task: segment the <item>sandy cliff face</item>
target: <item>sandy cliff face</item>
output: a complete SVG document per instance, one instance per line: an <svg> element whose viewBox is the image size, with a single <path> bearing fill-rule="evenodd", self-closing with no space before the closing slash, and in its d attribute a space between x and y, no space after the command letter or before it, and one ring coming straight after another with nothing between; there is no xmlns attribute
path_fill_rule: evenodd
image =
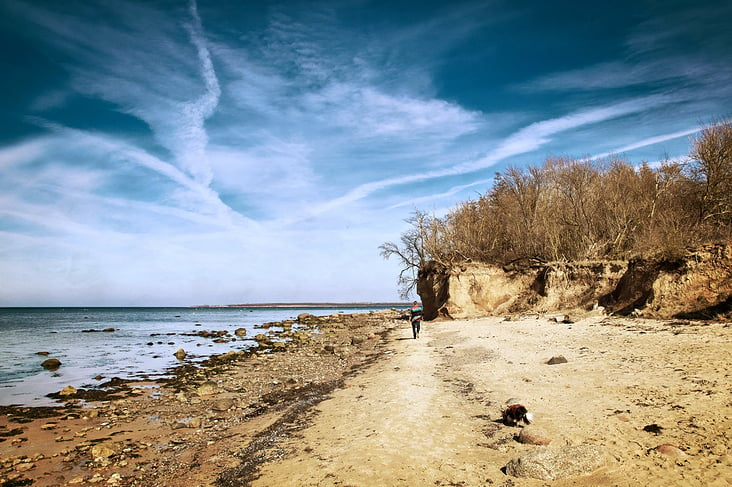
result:
<svg viewBox="0 0 732 487"><path fill-rule="evenodd" d="M633 260L629 262L610 261L574 263L558 263L518 268L504 268L478 263L467 263L449 270L431 261L419 273L418 292L424 304L426 320L433 319L439 316L457 319L511 313L568 311L581 309L585 311L601 305L608 313L662 318L710 318L730 315L732 300L732 249L726 245L715 245L689 251L683 256L673 259L658 258Z"/></svg>

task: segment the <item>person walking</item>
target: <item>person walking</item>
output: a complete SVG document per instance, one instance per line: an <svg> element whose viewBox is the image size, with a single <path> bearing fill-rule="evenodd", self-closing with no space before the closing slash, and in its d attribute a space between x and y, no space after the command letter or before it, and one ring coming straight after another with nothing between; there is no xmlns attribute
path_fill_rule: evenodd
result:
<svg viewBox="0 0 732 487"><path fill-rule="evenodd" d="M421 306L417 301L414 301L412 307L410 311L410 319L412 327L414 338L415 339L419 338L420 328L422 317L423 310Z"/></svg>

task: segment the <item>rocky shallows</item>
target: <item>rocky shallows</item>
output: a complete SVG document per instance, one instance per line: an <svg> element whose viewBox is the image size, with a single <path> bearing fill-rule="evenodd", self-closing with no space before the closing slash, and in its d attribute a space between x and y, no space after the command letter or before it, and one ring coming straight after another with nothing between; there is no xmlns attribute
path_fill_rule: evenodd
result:
<svg viewBox="0 0 732 487"><path fill-rule="evenodd" d="M275 424L294 407L302 411L316 404L341 384L345 376L355 373L382 353L386 334L397 325L401 313L395 310L362 314L336 314L328 316L300 315L297 320L264 324L265 333L252 337L257 345L248 351L233 351L212 357L198 365L185 362L175 369L172 378L155 382L131 382L114 379L101 385L100 390L66 388L52 395L61 402L57 408L0 407L0 485L184 485L211 485L223 469L241 465L237 452L262 430ZM205 333L213 339L233 338L214 331Z"/></svg>

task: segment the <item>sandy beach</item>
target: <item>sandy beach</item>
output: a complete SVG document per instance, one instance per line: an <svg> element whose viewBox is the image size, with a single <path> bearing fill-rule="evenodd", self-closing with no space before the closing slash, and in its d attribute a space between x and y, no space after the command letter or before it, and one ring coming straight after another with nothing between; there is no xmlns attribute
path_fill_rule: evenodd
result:
<svg viewBox="0 0 732 487"><path fill-rule="evenodd" d="M319 325L322 331L283 351L258 357L231 356L179 375L179 379L156 389L130 383L120 390L116 399L56 410L4 408L0 423L0 485L129 485L380 486L461 485L540 486L732 485L732 358L732 326L722 323L638 320L589 316L562 324L547 316L503 317L425 323L420 338L413 340L407 323L386 314ZM592 448L597 460L582 472L546 479L513 476L507 465L538 452L572 452L575 447ZM523 403L535 416L530 426L509 426L500 421L506 401ZM549 365L550 358L562 356L566 362Z"/></svg>

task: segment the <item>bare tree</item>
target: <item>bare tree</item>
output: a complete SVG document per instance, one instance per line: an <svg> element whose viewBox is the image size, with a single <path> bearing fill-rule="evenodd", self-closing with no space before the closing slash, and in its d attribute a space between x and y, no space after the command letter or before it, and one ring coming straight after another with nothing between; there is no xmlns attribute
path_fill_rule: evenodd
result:
<svg viewBox="0 0 732 487"><path fill-rule="evenodd" d="M382 257L396 256L403 265L399 278L402 296L406 296L415 289L418 272L429 260L449 269L460 263L472 260L500 265L520 259L546 261L610 258L615 259L650 253L675 253L687 246L701 243L732 240L732 121L721 121L705 127L693 142L687 163L668 161L655 169L646 164L636 167L614 156L607 160L578 160L566 157L547 159L543 166L524 169L510 167L497 175L493 187L475 201L461 203L442 219L417 210L407 221L410 225L398 244L387 242L379 247Z"/></svg>
<svg viewBox="0 0 732 487"><path fill-rule="evenodd" d="M387 242L379 246L380 255L387 260L394 256L399 260L402 266L398 278L399 292L402 299L407 299L416 288L418 271L423 267L427 260L425 244L428 238L428 222L429 218L426 213L416 210L413 215L405 221L412 226L400 236L400 244Z"/></svg>
<svg viewBox="0 0 732 487"><path fill-rule="evenodd" d="M691 160L689 166L691 170L692 177L700 183L698 218L699 224L728 225L732 224L732 124L728 119L704 127L700 134L692 143Z"/></svg>

